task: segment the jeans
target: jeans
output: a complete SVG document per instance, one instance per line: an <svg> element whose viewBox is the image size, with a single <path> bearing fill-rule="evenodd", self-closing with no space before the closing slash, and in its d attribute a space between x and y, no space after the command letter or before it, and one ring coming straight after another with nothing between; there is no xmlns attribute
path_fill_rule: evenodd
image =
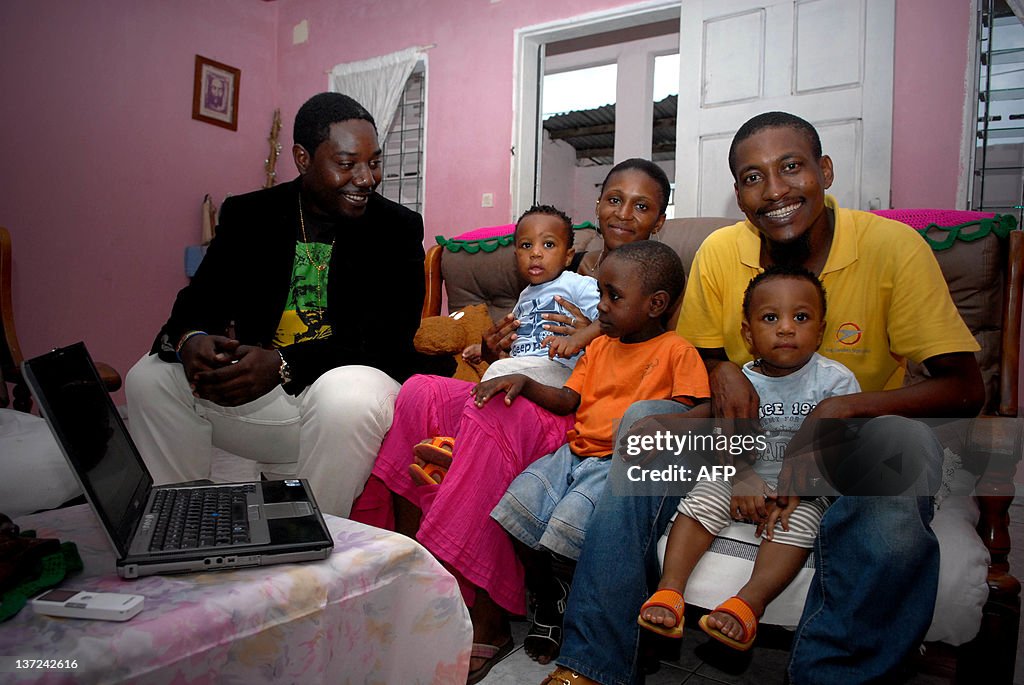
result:
<svg viewBox="0 0 1024 685"><path fill-rule="evenodd" d="M794 637L788 676L794 685L825 683L863 683L886 678L922 640L931 620L938 578L938 543L930 528L931 500L926 496L846 497L839 497L824 516L816 547L816 570L801 620ZM606 685L641 683L638 661L640 632L636 619L641 605L657 586L660 572L656 546L678 504L679 496L623 497L606 490L596 507L574 577L564 621L564 640L557 663ZM889 416L883 423L888 432L896 424L894 449L901 450L904 459L920 459L925 473L938 475L943 448L924 424ZM621 424L627 427L642 416L679 411L679 406L660 401L632 404ZM621 461L616 454L613 471Z"/></svg>
<svg viewBox="0 0 1024 685"><path fill-rule="evenodd" d="M636 620L641 606L660 579L660 567L657 555L657 542L676 510L680 497L660 495L640 497L617 496L607 489L596 504L576 569L563 625L563 642L557 663L607 685L620 685L639 682L637 659L640 634ZM626 412L620 425L620 433L642 417L684 411L686 406L667 400L635 402ZM613 458L612 471L624 466L618 451Z"/></svg>
<svg viewBox="0 0 1024 685"><path fill-rule="evenodd" d="M873 683L890 681L903 660L920 645L931 623L938 583L939 547L930 525L933 512L931 496L939 486L943 448L933 431L922 422L888 415L865 423L859 440L865 449L854 451L853 459L866 469L862 452L876 451L877 470L883 479L890 478L888 462L891 455L901 456L903 474L919 474L906 490L919 496L842 496L836 499L822 520L815 548L816 570L793 641L788 672L792 685L812 685L818 683Z"/></svg>
<svg viewBox="0 0 1024 685"><path fill-rule="evenodd" d="M545 549L574 561L578 559L595 503L604 491L611 458L581 457L573 454L567 443L551 454L542 457L526 468L512 483L490 515L511 535L533 549Z"/></svg>
<svg viewBox="0 0 1024 685"><path fill-rule="evenodd" d="M815 547L816 570L793 641L788 672L792 685L824 683L866 683L885 682L910 652L920 645L931 622L938 582L939 545L929 526L932 511L929 497L862 497L839 497L824 516Z"/></svg>

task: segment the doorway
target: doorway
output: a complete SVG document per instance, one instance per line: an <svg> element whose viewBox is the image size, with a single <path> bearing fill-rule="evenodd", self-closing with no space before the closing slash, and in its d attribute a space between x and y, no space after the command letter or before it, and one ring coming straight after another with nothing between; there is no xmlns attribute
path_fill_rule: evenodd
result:
<svg viewBox="0 0 1024 685"><path fill-rule="evenodd" d="M676 216L737 216L726 152L736 129L751 116L767 110L785 110L805 118L819 129L825 154L831 154L837 173L832 192L843 207L866 209L888 207L890 194L895 0L735 0L727 4L714 0L652 2L516 31L516 88L514 110L512 194L514 211L521 212L543 196L543 124L541 119L542 83L549 61L557 65L559 46L579 46L599 35L612 36L618 44L626 31L670 21L678 21L679 83L675 136L674 201ZM653 112L636 117L644 128L616 126L612 157L649 156L654 124L653 61L628 52L619 56L617 82L652 84L650 96L626 100L617 92L614 116L619 120L626 105L650 107Z"/></svg>
<svg viewBox="0 0 1024 685"><path fill-rule="evenodd" d="M678 97L678 21L673 20L636 28L650 35L627 38L617 31L616 40L606 41L603 34L572 42L571 50L556 43L548 46L541 95L541 150L538 173L539 202L564 208L577 223L594 220L594 205L602 182L613 165L629 157L641 157L654 160L673 178L675 169L676 104Z"/></svg>
<svg viewBox="0 0 1024 685"><path fill-rule="evenodd" d="M616 117L626 116L621 107L628 101L653 112L653 58L641 60L633 51L625 51L621 56L630 63L619 62L615 45L650 38L652 31L665 35L666 30L677 33L680 15L679 0L655 0L639 5L620 8L516 31L516 90L514 98L512 193L513 213L517 215L542 198L544 130L542 120L542 88L545 75L614 63L637 81L644 83L648 94L638 99L634 94L625 99L617 90L622 79L616 79L616 104L611 105ZM643 122L648 135L623 126L614 127L613 157L649 156L653 118L629 115L631 120ZM596 195L591 184L589 194L590 216L573 216L578 221L591 219ZM678 38L667 46L666 52L678 52ZM553 167L547 175L552 182L557 178L558 167ZM635 142L644 139L648 142L645 149ZM633 142L627 144L621 137L633 136ZM637 78L641 68L647 77ZM549 59L554 64L548 69Z"/></svg>

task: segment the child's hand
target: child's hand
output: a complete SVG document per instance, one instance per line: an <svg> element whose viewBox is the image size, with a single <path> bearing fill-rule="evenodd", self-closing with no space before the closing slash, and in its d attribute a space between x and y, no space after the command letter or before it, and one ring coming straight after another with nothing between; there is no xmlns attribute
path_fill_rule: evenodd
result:
<svg viewBox="0 0 1024 685"><path fill-rule="evenodd" d="M736 477L733 481L733 492L730 504L730 513L734 519L739 521L743 520L752 521L759 524L764 522L768 513L766 498L770 493L767 483L750 468L740 469Z"/></svg>
<svg viewBox="0 0 1024 685"><path fill-rule="evenodd" d="M483 360L482 353L482 345L479 343L469 345L462 351L461 355L463 360L472 365L480 364Z"/></svg>
<svg viewBox="0 0 1024 685"><path fill-rule="evenodd" d="M731 498L730 505L730 513L733 519L737 521L749 521L762 525L766 518L768 509L767 510L766 499L763 495L742 495L738 496L734 494Z"/></svg>
<svg viewBox="0 0 1024 685"><path fill-rule="evenodd" d="M512 374L491 379L475 386L471 391L477 407L482 407L495 395L500 392L505 392L505 404L510 405L515 398L519 395L528 380L526 376L519 374Z"/></svg>
<svg viewBox="0 0 1024 685"><path fill-rule="evenodd" d="M548 352L550 359L556 356L564 358L571 358L585 347L585 342L581 340L575 335L566 336L550 335L541 342L542 346L548 347Z"/></svg>
<svg viewBox="0 0 1024 685"><path fill-rule="evenodd" d="M755 533L759 537L763 536L769 540L773 540L775 527L779 522L784 531L789 531L789 522L790 516L800 502L800 496L790 495L787 499L785 506L780 506L774 496L769 498L768 513L765 521L759 523Z"/></svg>

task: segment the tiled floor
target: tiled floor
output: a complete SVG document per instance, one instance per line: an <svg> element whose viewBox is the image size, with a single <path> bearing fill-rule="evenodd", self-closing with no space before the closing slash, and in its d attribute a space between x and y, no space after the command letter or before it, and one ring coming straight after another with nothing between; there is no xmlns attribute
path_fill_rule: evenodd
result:
<svg viewBox="0 0 1024 685"><path fill-rule="evenodd" d="M783 682L783 673L789 656L785 646L786 636L762 631L758 638L758 645L745 655L724 648L708 638L696 625L696 621L688 618L688 628L681 642L678 659L663 662L657 673L647 677L646 685L719 685L723 683L738 685L776 685ZM551 665L542 666L532 661L522 649L522 642L529 624L521 621L513 623L514 638L518 647L500 663L496 665L482 682L486 685L538 685L553 668ZM1018 496L1010 512L1013 549L1009 565L1018 578L1024 577L1024 498ZM1024 685L1024 641L1019 633L1014 685ZM936 685L947 682L941 678L924 674L915 674L906 681L907 685Z"/></svg>

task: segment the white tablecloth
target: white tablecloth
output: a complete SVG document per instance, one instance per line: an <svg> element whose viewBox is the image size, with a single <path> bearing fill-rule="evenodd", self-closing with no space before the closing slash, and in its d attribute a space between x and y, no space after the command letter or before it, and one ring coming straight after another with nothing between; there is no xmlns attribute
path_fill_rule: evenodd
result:
<svg viewBox="0 0 1024 685"><path fill-rule="evenodd" d="M455 580L417 543L401 535L326 515L336 545L331 556L324 561L172 576L154 576L127 582L116 577L113 552L90 508L79 506L25 517L16 521L23 529L36 529L38 536L76 542L85 565L83 572L66 580L61 587L145 595L145 608L138 616L124 623L39 616L28 607L0 626L0 678L3 682L176 684L181 683L303 683L465 683L471 647L472 626ZM16 670L15 659L76 660L75 670Z"/></svg>

